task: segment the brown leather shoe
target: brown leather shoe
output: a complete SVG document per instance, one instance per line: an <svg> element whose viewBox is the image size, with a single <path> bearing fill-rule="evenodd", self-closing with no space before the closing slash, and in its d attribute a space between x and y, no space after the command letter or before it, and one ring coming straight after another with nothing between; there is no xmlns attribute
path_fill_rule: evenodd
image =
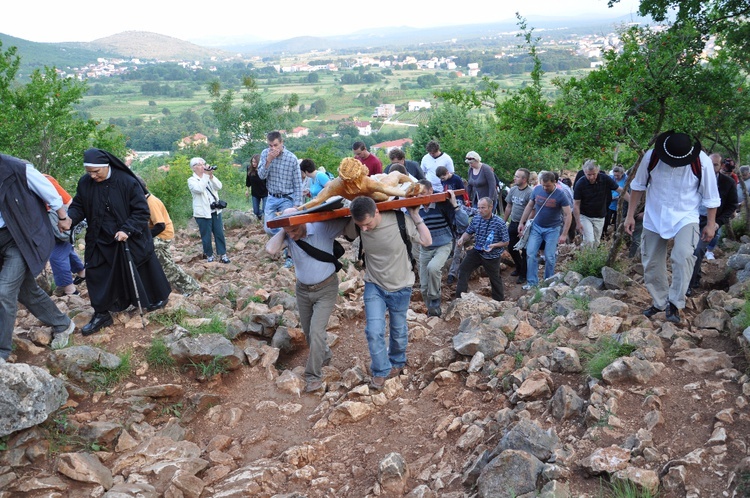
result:
<svg viewBox="0 0 750 498"><path fill-rule="evenodd" d="M383 388L386 380L386 377L372 377L371 381L369 385L370 388L375 390L379 390Z"/></svg>
<svg viewBox="0 0 750 498"><path fill-rule="evenodd" d="M403 371L403 367L399 368L397 367L393 367L386 378L389 379L400 376L401 375Z"/></svg>

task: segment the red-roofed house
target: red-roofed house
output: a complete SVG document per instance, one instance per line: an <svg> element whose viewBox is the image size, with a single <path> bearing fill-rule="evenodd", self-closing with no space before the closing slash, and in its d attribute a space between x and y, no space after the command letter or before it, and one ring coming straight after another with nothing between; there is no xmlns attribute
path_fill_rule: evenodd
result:
<svg viewBox="0 0 750 498"><path fill-rule="evenodd" d="M353 124L358 130L360 135L364 136L368 136L372 134L371 123L368 121L354 121Z"/></svg>
<svg viewBox="0 0 750 498"><path fill-rule="evenodd" d="M310 135L309 134L309 128L303 127L299 126L301 127L295 127L289 135L291 137L298 138L306 136Z"/></svg>
<svg viewBox="0 0 750 498"><path fill-rule="evenodd" d="M178 143L178 148L183 148L187 146L204 145L208 145L208 138L204 135L200 133L197 133L192 136L185 137L181 139Z"/></svg>
<svg viewBox="0 0 750 498"><path fill-rule="evenodd" d="M396 148L402 149L406 144L410 145L413 143L413 139L408 138L401 139L383 142L372 145L369 149L373 152L377 150L382 149L385 151L386 155L392 150Z"/></svg>

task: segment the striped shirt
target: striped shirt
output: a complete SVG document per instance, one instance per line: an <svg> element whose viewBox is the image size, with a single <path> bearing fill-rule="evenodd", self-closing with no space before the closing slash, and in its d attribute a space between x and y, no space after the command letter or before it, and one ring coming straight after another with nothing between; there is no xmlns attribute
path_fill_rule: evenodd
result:
<svg viewBox="0 0 750 498"><path fill-rule="evenodd" d="M488 219L484 219L481 215L477 214L472 218L472 222L467 229L466 233L475 235L475 248L483 248L490 244L509 241L509 236L506 224L501 218L495 215ZM489 251L480 250L479 253L482 258L487 259L496 259L500 257L505 248L503 247L497 247ZM492 239L488 241L488 236L492 231Z"/></svg>
<svg viewBox="0 0 750 498"><path fill-rule="evenodd" d="M262 151L258 168L258 175L261 179L265 179L267 188L269 195L277 197L289 196L296 207L302 204L302 188L301 173L298 160L294 153L284 147L282 154L268 164L267 159L269 147Z"/></svg>

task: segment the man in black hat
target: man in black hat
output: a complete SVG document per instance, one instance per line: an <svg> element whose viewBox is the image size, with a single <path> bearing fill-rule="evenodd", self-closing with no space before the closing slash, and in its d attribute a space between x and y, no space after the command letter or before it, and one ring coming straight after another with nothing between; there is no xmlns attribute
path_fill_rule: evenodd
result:
<svg viewBox="0 0 750 498"><path fill-rule="evenodd" d="M90 323L82 328L82 335L90 335L114 322L109 312L123 311L131 305L141 305L144 310L152 311L166 305L171 288L154 251L154 246L149 226L150 212L143 188L132 171L118 158L106 151L99 149L88 149L84 154L85 175L79 180L76 194L68 211L73 225L87 218L88 224L85 240L86 281L90 300L95 313ZM125 250L127 246L130 252L134 267L132 273ZM137 297L133 284L134 279L138 288Z"/></svg>
<svg viewBox="0 0 750 498"><path fill-rule="evenodd" d="M699 141L684 133L677 133L672 130L658 136L654 148L644 154L631 185L632 193L624 226L627 233L632 234L635 227L634 213L643 194L647 191L641 245L645 283L654 303L642 313L649 318L662 311L666 311L666 320L675 323L680 323L679 310L685 308L685 298L695 261L694 251L699 239L708 242L713 238L717 227L715 221L716 211L721 203L712 163L707 154L703 152ZM672 281L670 286L668 279L666 262L668 241L673 238L675 242L671 252ZM706 225L699 234L699 207L706 207ZM657 155L658 161L650 161L653 154Z"/></svg>

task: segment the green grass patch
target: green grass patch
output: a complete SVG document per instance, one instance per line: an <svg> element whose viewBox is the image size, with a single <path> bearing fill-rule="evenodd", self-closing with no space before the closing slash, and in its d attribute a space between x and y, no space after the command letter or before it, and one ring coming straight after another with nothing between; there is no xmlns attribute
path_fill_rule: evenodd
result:
<svg viewBox="0 0 750 498"><path fill-rule="evenodd" d="M221 375L227 373L228 371L224 358L220 356L216 356L211 361L205 362L198 362L190 361L189 366L196 369L197 379L202 380L207 380L217 375Z"/></svg>
<svg viewBox="0 0 750 498"><path fill-rule="evenodd" d="M196 326L186 325L185 327L188 331L191 337L195 337L206 334L216 334L225 335L226 331L226 326L219 317L213 316L209 322Z"/></svg>
<svg viewBox="0 0 750 498"><path fill-rule="evenodd" d="M125 378L130 375L132 368L131 362L132 356L132 351L127 351L119 355L121 362L119 366L113 369L102 366L99 362L93 364L92 369L97 375L93 382L96 388L100 390L107 390L116 385Z"/></svg>
<svg viewBox="0 0 750 498"><path fill-rule="evenodd" d="M604 494L609 498L655 498L659 496L658 490L655 494L647 490L646 490L632 482L623 480L614 480L608 484L609 490Z"/></svg>
<svg viewBox="0 0 750 498"><path fill-rule="evenodd" d="M173 369L176 365L176 361L169 355L170 351L163 338L154 338L151 343L151 345L146 353L146 362L152 367L164 369Z"/></svg>
<svg viewBox="0 0 750 498"><path fill-rule="evenodd" d="M745 301L742 307L737 315L739 328L744 331L750 324L750 291L746 291L743 297Z"/></svg>
<svg viewBox="0 0 750 498"><path fill-rule="evenodd" d="M177 325L182 326L184 319L188 317L187 311L182 308L176 308L178 309L167 310L163 310L156 313L152 313L149 317L152 320L166 327Z"/></svg>
<svg viewBox="0 0 750 498"><path fill-rule="evenodd" d="M580 274L584 277L593 276L601 278L602 276L601 270L606 264L608 256L608 248L604 245L596 248L588 247L582 249L567 263L566 270L576 272ZM619 271L619 264L616 264L614 269Z"/></svg>
<svg viewBox="0 0 750 498"><path fill-rule="evenodd" d="M628 356L637 348L633 345L620 343L611 337L606 336L599 339L593 346L592 351L584 351L580 354L585 366L584 369L589 376L602 380L602 371L609 365L618 358L624 356Z"/></svg>

